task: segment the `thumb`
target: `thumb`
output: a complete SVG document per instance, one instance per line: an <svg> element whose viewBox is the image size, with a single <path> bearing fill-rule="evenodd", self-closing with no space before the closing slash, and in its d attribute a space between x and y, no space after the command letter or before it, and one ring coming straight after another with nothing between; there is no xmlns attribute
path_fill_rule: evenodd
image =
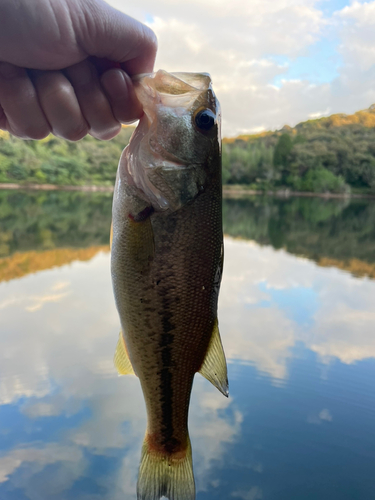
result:
<svg viewBox="0 0 375 500"><path fill-rule="evenodd" d="M79 46L89 55L121 63L121 67L131 76L136 74L152 72L157 50L157 40L153 31L143 24L110 6L102 0L68 0L71 5L71 15L72 23ZM77 16L77 8L80 11Z"/></svg>

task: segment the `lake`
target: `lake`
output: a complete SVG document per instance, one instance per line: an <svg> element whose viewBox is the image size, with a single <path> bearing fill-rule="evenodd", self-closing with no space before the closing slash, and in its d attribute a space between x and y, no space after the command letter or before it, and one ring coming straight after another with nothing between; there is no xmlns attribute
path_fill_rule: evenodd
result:
<svg viewBox="0 0 375 500"><path fill-rule="evenodd" d="M259 197L224 200L225 264L219 306L220 329L228 361L230 396L227 400L199 374L195 377L189 419L198 500L368 500L375 497L375 202L366 200L327 200L319 198L278 199ZM111 215L111 195L95 193L0 191L0 500L134 500L139 457L146 424L145 408L139 383L136 377L117 377L112 361L120 327L110 283L108 239Z"/></svg>

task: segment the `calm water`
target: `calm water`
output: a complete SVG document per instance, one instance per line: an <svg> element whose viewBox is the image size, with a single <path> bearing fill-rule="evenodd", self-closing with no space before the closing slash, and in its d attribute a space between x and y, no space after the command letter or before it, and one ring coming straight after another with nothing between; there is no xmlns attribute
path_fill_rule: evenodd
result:
<svg viewBox="0 0 375 500"><path fill-rule="evenodd" d="M190 425L198 500L220 499L267 500L369 500L375 498L375 203L362 200L353 202L315 199L272 200L259 197L245 200L225 200L224 215L226 261L219 310L222 337L229 364L230 394L228 401L198 374L194 384L190 415ZM134 500L140 450L146 424L144 403L137 378L116 376L112 362L119 329L110 283L108 243L111 197L100 194L60 193L0 193L0 500Z"/></svg>

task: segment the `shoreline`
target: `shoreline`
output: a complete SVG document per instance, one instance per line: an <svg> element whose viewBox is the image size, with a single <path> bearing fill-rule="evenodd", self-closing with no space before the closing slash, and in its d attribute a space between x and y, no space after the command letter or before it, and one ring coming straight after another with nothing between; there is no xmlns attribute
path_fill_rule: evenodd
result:
<svg viewBox="0 0 375 500"><path fill-rule="evenodd" d="M4 183L0 183L0 189L4 190L8 189L13 190L27 190L56 191L72 191L95 192L113 192L114 187L110 186L105 186L83 185L81 186L65 185L39 184L28 184Z"/></svg>
<svg viewBox="0 0 375 500"><path fill-rule="evenodd" d="M281 189L273 191L271 190L263 191L246 189L237 188L239 189L233 189L223 186L223 196L237 197L247 196L260 195L273 196L282 198L297 197L317 197L327 199L347 199L356 198L375 199L375 194L357 193L331 193L329 192L323 193L291 191L287 189Z"/></svg>
<svg viewBox="0 0 375 500"><path fill-rule="evenodd" d="M227 186L223 186L223 197L238 197L259 195L274 196L283 198L296 197L317 197L327 199L345 199L356 198L375 199L375 194L357 193L352 193L348 194L344 193L324 193L304 192L292 191L285 189L262 191L243 188L231 188ZM114 191L114 186L105 186L85 185L79 186L67 185L35 184L0 183L0 190L13 190L68 191L97 192L106 192L110 193Z"/></svg>

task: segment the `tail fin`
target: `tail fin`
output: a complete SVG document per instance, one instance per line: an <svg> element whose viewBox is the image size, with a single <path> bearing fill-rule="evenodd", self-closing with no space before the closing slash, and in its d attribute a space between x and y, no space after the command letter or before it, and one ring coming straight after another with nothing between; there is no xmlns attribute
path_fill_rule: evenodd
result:
<svg viewBox="0 0 375 500"><path fill-rule="evenodd" d="M184 456L176 458L172 456L164 456L160 453L150 452L148 443L146 438L143 444L137 487L137 500L158 500L164 496L170 500L195 500L195 487L192 463L192 457L190 440L188 437L188 445Z"/></svg>

